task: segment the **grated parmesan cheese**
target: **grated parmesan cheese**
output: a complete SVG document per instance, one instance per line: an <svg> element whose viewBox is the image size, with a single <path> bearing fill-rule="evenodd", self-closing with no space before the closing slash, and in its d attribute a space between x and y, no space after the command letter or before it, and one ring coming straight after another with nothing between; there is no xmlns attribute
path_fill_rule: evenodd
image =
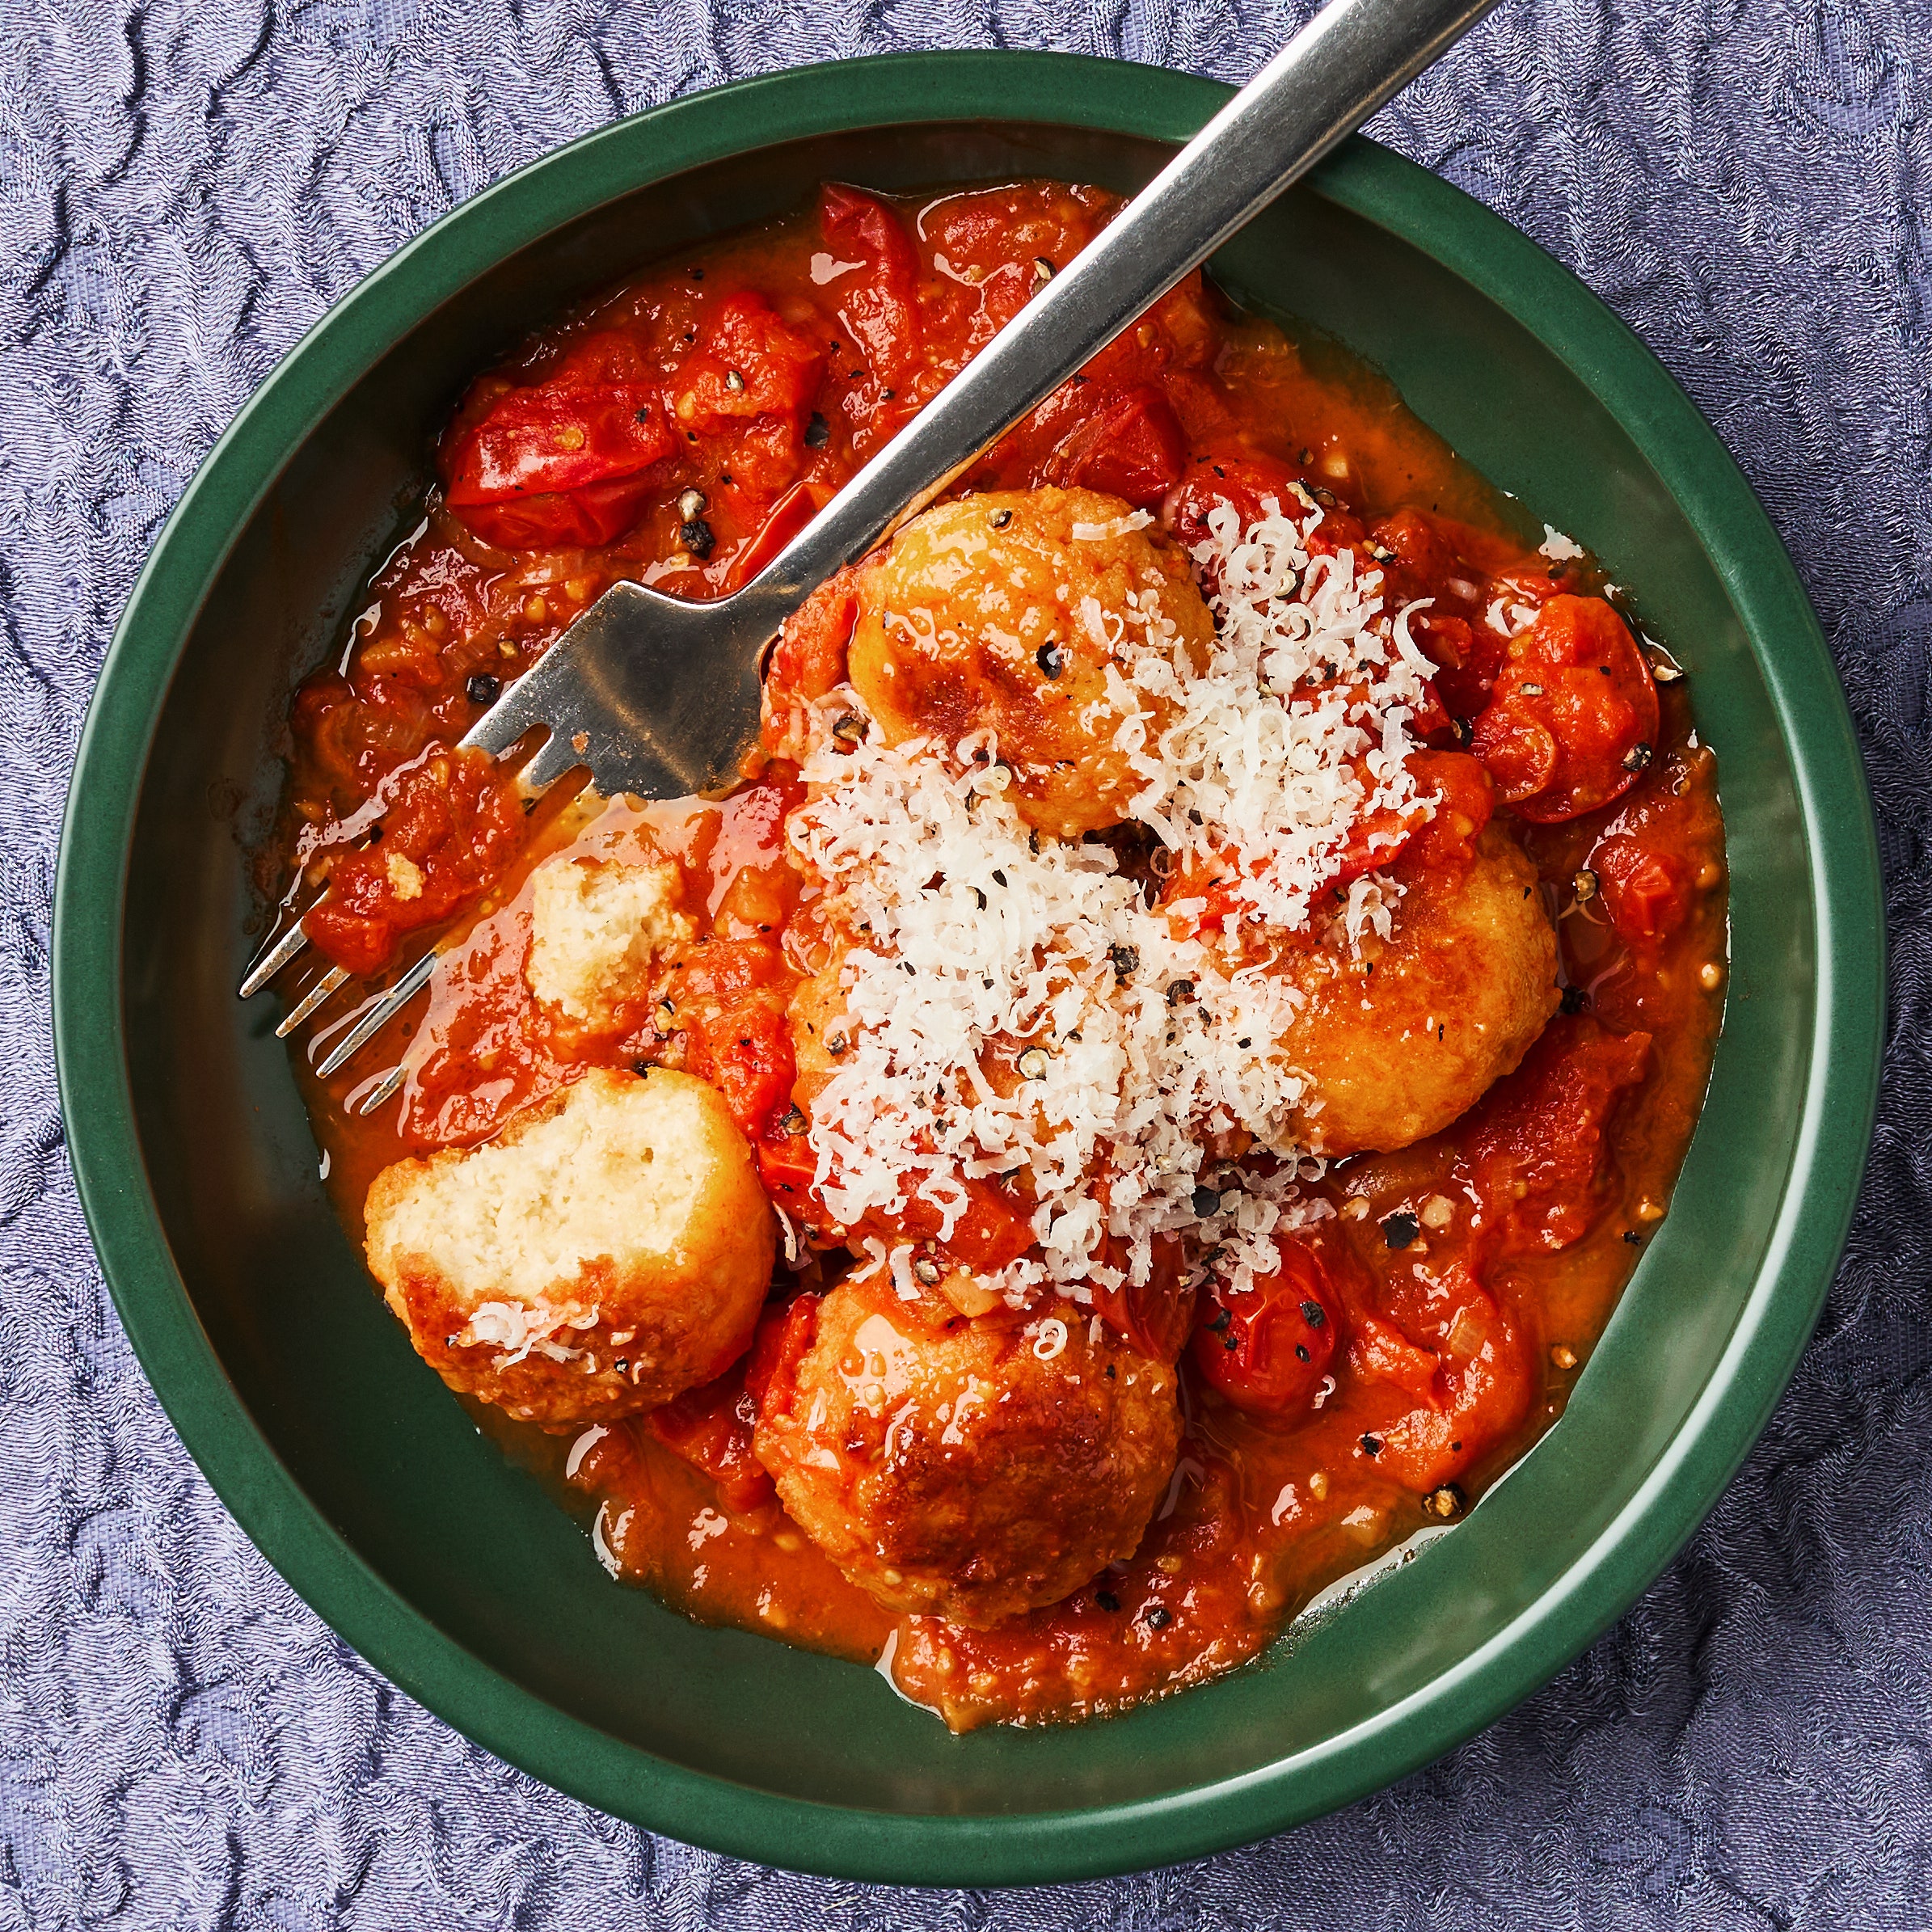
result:
<svg viewBox="0 0 1932 1932"><path fill-rule="evenodd" d="M795 860L821 888L820 912L835 944L849 1043L812 1103L810 1141L827 1208L842 1223L901 1216L914 1199L937 1212L944 1242L968 1207L964 1180L1025 1176L1040 1253L1011 1264L993 1284L1017 1306L1050 1289L1086 1303L1095 1292L1148 1280L1158 1238L1183 1235L1238 1293L1275 1267L1275 1234L1330 1212L1297 1185L1320 1171L1289 1133L1306 1082L1275 1052L1301 996L1268 969L1267 933L1306 930L1369 813L1413 825L1433 812L1408 770L1409 731L1432 669L1408 629L1417 605L1386 610L1382 574L1350 551L1311 555L1307 545L1323 513L1309 503L1296 520L1271 500L1251 526L1221 505L1192 556L1217 618L1209 661L1196 669L1151 593L1107 611L1090 597L1078 615L1109 656L1107 716L1142 787L1128 808L1187 876L1211 880L1263 943L1259 955L1202 929L1205 899L1185 897L1150 909L1107 846L1030 837L991 736L884 745L882 732L834 740L828 721L864 708L848 688L821 702L803 773L808 794L787 828ZM1336 922L1348 943L1391 930L1399 888L1373 873L1351 880ZM859 1246L905 1296L916 1296L909 1247L871 1238ZM1277 1157L1271 1172L1236 1171L1213 1152L1257 1145ZM1140 513L1073 533L1094 541L1149 521ZM1369 835L1369 853L1402 842L1394 829Z"/></svg>

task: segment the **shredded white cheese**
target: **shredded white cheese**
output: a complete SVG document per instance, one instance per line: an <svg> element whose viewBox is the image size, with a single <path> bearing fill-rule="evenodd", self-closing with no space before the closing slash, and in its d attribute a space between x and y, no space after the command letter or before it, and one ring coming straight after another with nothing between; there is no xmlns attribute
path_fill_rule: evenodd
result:
<svg viewBox="0 0 1932 1932"><path fill-rule="evenodd" d="M1318 508L1293 521L1271 500L1251 527L1222 505L1192 559L1211 590L1217 635L1206 666L1192 664L1153 594L1130 593L1124 612L1083 606L1079 617L1109 654L1107 715L1143 788L1129 807L1187 877L1213 880L1224 911L1261 943L1237 948L1202 925L1205 901L1182 897L1151 909L1107 847L1031 836L1009 797L1010 778L992 738L849 745L820 729L802 770L809 794L788 827L795 859L821 888L826 924L838 935L847 1044L810 1111L818 1185L841 1222L901 1216L914 1198L936 1211L945 1241L968 1206L964 1180L1026 1177L1040 1255L1014 1263L994 1284L1016 1305L1048 1289L1090 1302L1094 1291L1149 1280L1157 1237L1185 1234L1237 1290L1273 1268L1276 1231L1328 1212L1296 1185L1319 1170L1293 1137L1306 1085L1276 1050L1301 996L1268 968L1268 931L1308 927L1365 815L1386 812L1413 825L1432 815L1406 764L1430 665L1409 635L1411 612L1384 610L1382 574L1352 553L1310 556ZM1352 943L1390 930L1398 888L1370 873L1322 909ZM862 1248L912 1296L911 1250L868 1238ZM1272 1172L1236 1171L1210 1151L1215 1145L1276 1154ZM821 722L864 709L847 689L820 706ZM1369 837L1369 854L1401 842L1393 829Z"/></svg>

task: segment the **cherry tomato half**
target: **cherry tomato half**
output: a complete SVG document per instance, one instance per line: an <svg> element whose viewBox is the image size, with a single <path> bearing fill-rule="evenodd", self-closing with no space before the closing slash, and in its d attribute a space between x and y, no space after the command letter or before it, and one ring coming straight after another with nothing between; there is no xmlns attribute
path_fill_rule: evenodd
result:
<svg viewBox="0 0 1932 1932"><path fill-rule="evenodd" d="M1108 1327L1149 1357L1171 1364L1187 1344L1193 1325L1197 1299L1195 1290L1187 1284L1184 1252L1179 1240L1172 1236L1155 1236L1153 1244L1153 1263L1147 1282L1137 1286L1124 1280L1118 1287L1095 1286L1094 1310ZM1124 1257L1115 1252L1108 1259L1116 1266Z"/></svg>
<svg viewBox="0 0 1932 1932"><path fill-rule="evenodd" d="M1309 1411L1337 1348L1339 1299L1321 1262L1310 1248L1290 1238L1278 1242L1279 1269L1238 1295L1217 1284L1204 1297L1192 1344L1194 1361L1203 1378L1238 1407L1256 1413L1298 1417Z"/></svg>
<svg viewBox="0 0 1932 1932"><path fill-rule="evenodd" d="M626 343L593 339L580 347L542 383L504 389L478 416L464 411L442 453L448 504L478 535L504 548L532 549L598 545L612 540L633 521L651 487L650 471L669 453L674 443L658 395Z"/></svg>

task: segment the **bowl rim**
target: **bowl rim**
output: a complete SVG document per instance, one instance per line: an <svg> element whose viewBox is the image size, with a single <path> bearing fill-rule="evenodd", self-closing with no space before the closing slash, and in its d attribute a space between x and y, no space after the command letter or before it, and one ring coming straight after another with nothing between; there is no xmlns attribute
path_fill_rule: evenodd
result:
<svg viewBox="0 0 1932 1932"><path fill-rule="evenodd" d="M930 1885L1037 1883L1145 1868L1204 1855L1314 1818L1400 1778L1482 1729L1552 1676L1624 1613L1699 1524L1764 1427L1816 1322L1847 1234L1875 1121L1885 1010L1884 922L1872 809L1850 715L1817 619L1770 521L1711 426L1642 341L1550 255L1463 192L1360 136L1310 177L1314 192L1415 247L1516 319L1588 387L1643 453L1693 527L1744 623L1778 719L1804 817L1818 943L1816 1030L1794 1161L1765 1260L1715 1372L1656 1468L1562 1582L1455 1668L1365 1725L1260 1770L1127 1803L1010 1817L880 1813L800 1801L669 1764L545 1702L441 1632L377 1575L323 1516L256 1428L203 1330L172 1259L144 1172L124 1045L122 960L127 857L155 720L204 592L296 439L398 335L499 260L567 221L658 178L799 137L884 126L957 121L1060 124L1175 143L1191 136L1231 91L1220 83L1139 64L1059 53L980 51L899 54L795 69L692 95L611 124L504 178L408 242L319 318L246 402L182 495L136 583L105 659L75 760L56 881L52 976L60 1092L76 1187L122 1322L158 1399L216 1492L289 1584L374 1666L458 1729L559 1789L647 1828L743 1858L842 1877Z"/></svg>

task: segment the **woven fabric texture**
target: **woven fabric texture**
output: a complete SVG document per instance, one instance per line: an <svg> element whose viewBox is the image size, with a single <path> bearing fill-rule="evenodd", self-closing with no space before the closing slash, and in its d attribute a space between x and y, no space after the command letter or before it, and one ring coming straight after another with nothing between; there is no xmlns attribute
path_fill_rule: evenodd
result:
<svg viewBox="0 0 1932 1932"><path fill-rule="evenodd" d="M62 794L93 676L146 546L218 431L302 330L401 242L488 181L613 116L754 71L884 49L997 45L1073 48L1242 79L1307 9L1251 0L0 0L0 1928L1169 1928L1920 1927L1932 1921L1932 10L1925 0L1514 0L1380 119L1377 134L1473 192L1557 253L1651 343L1711 419L1772 511L1822 615L1852 699L1878 801L1893 938L1892 1046L1879 1141L1848 1259L1791 1394L1708 1525L1614 1632L1540 1694L1434 1768L1330 1820L1200 1867L1048 1891L917 1894L767 1871L638 1833L509 1770L391 1689L290 1595L200 1479L132 1359L91 1258L63 1150L47 1020L50 892Z"/></svg>

